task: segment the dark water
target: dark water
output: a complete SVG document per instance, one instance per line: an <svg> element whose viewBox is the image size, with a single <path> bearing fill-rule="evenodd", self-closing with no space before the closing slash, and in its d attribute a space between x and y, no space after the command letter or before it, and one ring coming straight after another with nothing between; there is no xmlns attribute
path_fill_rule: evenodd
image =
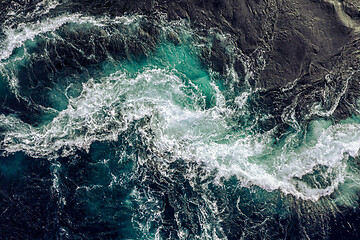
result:
<svg viewBox="0 0 360 240"><path fill-rule="evenodd" d="M93 16L79 12L58 1L45 1L31 4L23 9L15 5L6 7L2 14L0 49L0 239L358 239L360 230L358 198L360 176L358 151L360 144L360 121L356 116L336 123L329 118L339 102L335 96L328 108L315 100L310 113L300 119L295 116L294 103L289 103L281 116L281 122L273 116L277 106L270 98L259 98L261 91L254 84L257 74L263 69L265 52L260 50L248 57L235 47L230 36L216 30L199 33L186 21L168 21L160 15L152 18L139 15L128 15L119 17ZM214 49L226 56L225 62L211 54ZM280 91L289 91L290 85Z"/></svg>

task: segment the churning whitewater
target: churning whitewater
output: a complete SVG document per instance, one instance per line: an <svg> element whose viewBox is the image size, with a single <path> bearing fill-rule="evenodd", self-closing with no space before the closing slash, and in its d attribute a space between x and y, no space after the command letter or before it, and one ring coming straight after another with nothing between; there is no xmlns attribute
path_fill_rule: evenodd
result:
<svg viewBox="0 0 360 240"><path fill-rule="evenodd" d="M294 117L295 103L290 103L281 117L291 127L281 131L277 125L265 130L261 129L261 124L271 117L271 113L254 110L253 105L258 93L263 90L254 86L257 74L266 64L263 57L267 53L261 50L249 57L236 49L230 37L214 29L203 35L191 28L189 22L183 20L169 21L162 16L155 20L139 15L116 17L100 17L86 16L79 13L65 14L49 14L60 4L51 2L47 5L42 1L33 14L41 12L40 17L28 22L15 18L16 12L8 12L9 20L3 24L0 46L0 70L1 102L0 127L1 171L19 166L7 163L20 153L35 161L46 159L51 165L52 191L58 199L59 211L65 211L67 203L66 187L61 187L67 177L61 177L64 166L85 156L99 160L92 163L108 170L111 181L106 183L96 183L95 178L76 187L74 196L89 202L87 211L91 213L99 207L90 202L97 195L77 196L79 191L107 188L111 190L116 185L132 189L122 204L137 200L142 213L128 213L134 226L147 234L148 238L162 238L167 225L176 224L179 228L174 236L181 239L197 236L202 239L226 238L226 228L220 224L228 219L222 215L223 204L209 192L212 185L214 189L231 188L225 183L237 179L234 188L249 189L260 194L253 204L262 205L261 201L273 202L263 208L265 219L276 212L274 193L281 195L281 208L298 201L307 204L320 213L351 205L359 200L356 194L360 189L360 174L357 163L360 143L360 121L356 118L335 122L325 118L328 110L322 108L320 102L315 102L305 124ZM177 171L174 167L187 169L181 179L194 189L207 189L205 193L197 193L207 207L193 207L199 213L199 234L192 233L192 220L181 220L180 214L182 205L167 210L170 199L158 200L163 193L154 193L157 184L175 184ZM225 74L203 61L215 44L220 46L233 64L227 65ZM106 148L113 144L116 154L102 157L94 154L94 148L102 143ZM64 239L71 239L71 227L60 227ZM241 61L245 73L241 77L235 69L235 61ZM200 170L203 183L207 181L207 187L199 187L199 180L194 181ZM184 198L188 197L196 205L196 193L184 193ZM240 201L249 201L241 195L235 202L241 213ZM167 219L170 211L175 217L174 223ZM159 175L163 176L149 184L150 179ZM249 229L244 238L253 236ZM135 167L125 167L129 160ZM137 179L136 171L142 172L141 178ZM137 180L141 185L131 187ZM129 180L120 180L129 174ZM156 39L150 37L155 31ZM147 169L145 174L141 168Z"/></svg>
<svg viewBox="0 0 360 240"><path fill-rule="evenodd" d="M88 149L93 141L117 140L120 133L126 130L131 122L146 118L150 119L142 129L144 139L151 139L152 151L161 155L167 152L172 153L174 159L179 158L206 163L208 167L216 168L221 175L230 176L234 174L240 178L244 186L255 184L269 191L280 189L284 192L306 199L317 200L322 196L330 195L347 178L353 178L352 173L347 171L346 154L356 156L360 140L359 123L329 126L314 123L315 128L306 133L312 137L300 143L300 150L294 151L294 142L301 141L298 132L289 135L281 148L273 148L271 133L253 133L250 126L234 130L234 118L248 116L246 102L252 90L248 88L238 96L229 89L223 89L233 97L227 100L209 71L201 70L201 66L194 55L186 51L197 51L186 46L167 46L164 42L146 63L124 63L130 66L120 64L109 71L116 71L108 76L95 79L91 78L76 89L73 85L63 86L59 93L51 88L49 95L63 95L65 99L57 99L53 101L65 101L66 109L60 111L49 109L57 114L50 122L36 126L25 123L13 115L1 115L1 127L4 131L3 149L8 153L22 151L34 157L51 157L68 156L78 148ZM76 24L74 28L80 28L82 24L88 27L106 27L109 23L114 24L136 24L136 18L115 20L87 18L75 15L48 20L8 32L8 42L5 48L3 67L26 58L26 45L36 44L35 37L48 33L56 36L56 30L68 23ZM326 187L311 187L302 181L302 177L310 174L320 166L327 169L321 174L332 179ZM15 48L24 48L23 56L17 56L16 60L8 59ZM8 75L9 86L15 86L16 78ZM76 97L70 96L72 91L82 92ZM130 67L130 71L116 69ZM147 133L145 129L151 129L151 136ZM14 31L18 34L14 39Z"/></svg>

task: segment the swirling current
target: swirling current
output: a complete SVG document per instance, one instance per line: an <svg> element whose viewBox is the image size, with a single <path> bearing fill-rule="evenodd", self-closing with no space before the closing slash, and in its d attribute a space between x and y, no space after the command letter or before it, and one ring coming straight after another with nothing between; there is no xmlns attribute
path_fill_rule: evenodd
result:
<svg viewBox="0 0 360 240"><path fill-rule="evenodd" d="M329 90L332 85L325 85L320 92L323 98L315 98L299 118L295 109L302 99L300 94L277 114L276 101L271 101L272 94L285 94L293 89L296 82L287 85L275 93L267 92L256 84L266 64L266 51L260 48L247 55L239 49L229 34L214 28L208 30L194 29L189 19L170 20L160 13L149 16L140 14L106 15L94 15L70 8L67 1L36 1L23 9L11 4L2 10L0 43L0 239L358 239L360 227L359 211L360 169L359 159L360 135L360 120L356 114L345 119L335 120L331 117L357 71L353 69L344 74L345 79L335 93ZM215 48L227 61L222 61L212 55ZM325 81L339 77L329 72Z"/></svg>

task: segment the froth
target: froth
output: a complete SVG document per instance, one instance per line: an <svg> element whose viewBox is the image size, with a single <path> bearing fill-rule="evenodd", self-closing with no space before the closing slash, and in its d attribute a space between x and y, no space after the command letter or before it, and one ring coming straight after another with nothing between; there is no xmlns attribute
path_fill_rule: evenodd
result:
<svg viewBox="0 0 360 240"><path fill-rule="evenodd" d="M120 23L126 25L131 23L137 19L142 17L140 16L134 16L130 17L126 16L112 19L106 17L98 18L83 16L80 14L72 14L70 15L66 15L60 16L53 18L47 18L41 21L29 24L30 23L22 23L18 24L16 28L9 27L5 27L3 30L6 37L1 46L0 60L3 60L9 58L15 49L20 47L28 40L32 41L37 36L45 33L52 32L56 30L62 26L68 23L87 24L91 24L95 26L105 26L111 23L112 24Z"/></svg>
<svg viewBox="0 0 360 240"><path fill-rule="evenodd" d="M48 124L40 127L34 127L24 123L15 117L1 115L1 127L7 130L2 147L8 152L24 151L35 157L64 156L71 154L78 148L88 149L93 141L116 140L120 133L128 128L130 123L148 116L151 118L146 127L152 129L151 136L144 130L143 138L151 138L158 153L171 152L174 157L203 162L209 167L218 169L219 177L237 175L242 181L244 186L257 185L270 191L278 189L304 199L316 200L333 192L348 174L344 154L356 155L360 144L360 124L344 124L334 125L319 131L318 127L313 131L312 144L303 144L297 151L285 145L277 150L271 143L271 134L248 135L240 132L233 132L227 121L227 116L234 113L222 103L221 91L217 91L218 105L210 109L204 109L203 96L190 86L185 85L176 73L158 69L143 71L134 77L120 71L98 81L91 80L83 86L83 92L79 97L69 100L69 106ZM326 187L312 187L303 179L313 173L317 166L327 166L325 173L332 177L331 182Z"/></svg>
<svg viewBox="0 0 360 240"><path fill-rule="evenodd" d="M273 144L273 137L270 132L256 134L235 126L238 122L232 120L233 116L241 118L246 110L247 99L254 91L244 91L232 99L227 99L210 75L192 74L201 76L196 79L188 79L184 74L176 71L150 65L146 67L138 67L134 75L121 70L106 77L90 80L83 84L81 94L74 98L68 96L68 105L66 109L57 113L57 115L50 123L36 127L25 123L11 115L0 115L0 128L4 130L1 148L7 153L23 151L34 157L54 158L71 155L78 149L88 150L93 141L115 141L135 121L147 118L144 126L138 126L141 137L151 142L154 153L160 154L171 153L172 157L203 163L210 168L218 170L218 181L223 177L236 175L244 186L256 185L270 191L279 189L284 192L304 199L315 200L331 194L348 178L356 177L348 169L348 164L343 154L357 155L360 144L360 125L356 123L339 124L328 127L314 122L305 139L299 139L299 131L289 135L280 146ZM132 19L127 17L110 20L106 18L96 19L75 14L42 21L31 25L20 24L16 29L5 29L6 37L4 51L0 56L0 60L8 59L14 49L23 45L25 41L34 39L37 35L54 31L68 22L87 23L101 27L111 22L118 21L124 24L132 23ZM324 180L320 182L312 176L316 174L321 175ZM283 115L284 120L290 121L291 117ZM207 99L211 99L211 105L207 104Z"/></svg>

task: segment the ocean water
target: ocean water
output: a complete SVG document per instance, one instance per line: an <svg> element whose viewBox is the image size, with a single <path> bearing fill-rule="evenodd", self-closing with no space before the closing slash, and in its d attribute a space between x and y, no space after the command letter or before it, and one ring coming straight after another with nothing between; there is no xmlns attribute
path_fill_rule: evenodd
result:
<svg viewBox="0 0 360 240"><path fill-rule="evenodd" d="M247 56L237 49L229 36L214 29L202 34L191 28L191 23L186 21L168 21L162 16L151 18L139 15L128 15L119 17L95 16L63 11L60 1L41 1L27 13L9 9L6 21L1 25L0 54L0 239L359 239L359 173L360 121L357 116L337 122L330 117L344 93L335 96L329 95L331 106L325 106L320 102L314 102L311 112L299 119L295 114L296 102L289 103L281 115L281 124L274 120L271 108L276 108L276 104L259 99L260 90L253 84L265 64L263 50ZM225 63L211 55L212 50L218 47L229 59Z"/></svg>

